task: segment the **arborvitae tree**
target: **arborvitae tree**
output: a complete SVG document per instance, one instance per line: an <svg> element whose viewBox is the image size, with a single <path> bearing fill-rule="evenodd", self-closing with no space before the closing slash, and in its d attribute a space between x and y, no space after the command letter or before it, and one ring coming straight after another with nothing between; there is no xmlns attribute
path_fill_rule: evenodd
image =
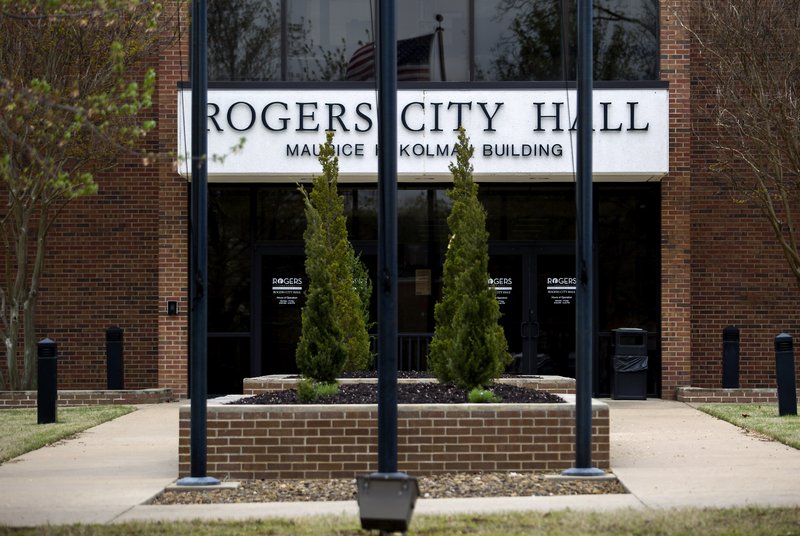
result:
<svg viewBox="0 0 800 536"><path fill-rule="evenodd" d="M308 225L304 234L306 253L306 273L309 280L306 303L302 311L302 333L296 352L296 360L299 370L303 375L321 383L333 383L342 370L347 354L339 324L336 320L334 290L330 274L326 265L326 247L322 221L319 214L307 201L306 210Z"/></svg>
<svg viewBox="0 0 800 536"><path fill-rule="evenodd" d="M500 375L510 360L503 328L499 324L500 312L494 289L488 285L488 233L486 229L486 214L477 197L478 186L473 181L471 160L474 150L462 127L455 148L456 162L449 165L455 185L447 192L453 203L448 222L450 237L443 270L443 297L435 307L435 333L430 346L429 363L431 370L441 382L453 382L467 388L484 387Z"/></svg>
<svg viewBox="0 0 800 536"><path fill-rule="evenodd" d="M323 332L338 333L345 354L340 364L335 358L328 361L336 369L320 375L335 378L343 369L357 370L366 368L370 361L369 338L366 326L365 309L358 291L372 292L364 266L355 266L362 261L357 258L347 235L343 198L337 193L338 162L332 142L333 132L328 132L325 144L320 146L319 160L323 169L322 175L314 177L310 195L303 190L308 226L304 235L306 246L306 271L309 278L308 302L304 308L301 340L297 350L297 361L302 373L320 381L324 381L306 372L301 362L308 362L309 357L300 355L313 350L323 352L319 344L312 342L310 338ZM330 318L318 316L322 313L305 310L317 307L328 308L328 298L312 298L316 293L328 292L328 287L331 294ZM313 322L326 321L330 326L310 326L313 317ZM354 281L354 271L359 279Z"/></svg>

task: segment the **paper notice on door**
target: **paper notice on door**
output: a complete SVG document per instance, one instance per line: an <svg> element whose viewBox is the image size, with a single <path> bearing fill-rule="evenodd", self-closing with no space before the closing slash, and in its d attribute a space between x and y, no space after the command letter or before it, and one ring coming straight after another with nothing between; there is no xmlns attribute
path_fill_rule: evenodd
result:
<svg viewBox="0 0 800 536"><path fill-rule="evenodd" d="M546 289L549 297L553 305L573 305L576 294L576 278L572 277L548 277Z"/></svg>
<svg viewBox="0 0 800 536"><path fill-rule="evenodd" d="M272 290L273 296L278 305L296 305L302 295L303 289L303 282L302 277L277 277L272 279Z"/></svg>
<svg viewBox="0 0 800 536"><path fill-rule="evenodd" d="M496 296L498 303L502 306L506 304L512 293L513 289L513 281L511 277L495 277L489 279L488 284L495 289Z"/></svg>

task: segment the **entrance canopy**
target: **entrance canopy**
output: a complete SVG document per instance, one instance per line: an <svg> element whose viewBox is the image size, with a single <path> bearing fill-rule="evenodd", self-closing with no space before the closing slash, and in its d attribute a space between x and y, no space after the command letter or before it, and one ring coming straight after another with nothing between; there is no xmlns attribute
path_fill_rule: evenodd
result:
<svg viewBox="0 0 800 536"><path fill-rule="evenodd" d="M450 180L449 164L453 161L458 126L464 126L476 150L473 161L476 180L498 182L533 181L573 181L577 100L574 89L534 89L517 86L494 89L405 89L398 91L398 173L400 181ZM288 88L236 89L209 89L208 108L209 181L223 182L295 182L321 172L317 157L319 144L325 142L325 130L334 130L341 181L374 182L377 174L377 115L375 90L366 89L311 88L307 85ZM594 181L654 181L668 173L668 92L667 87L594 89ZM178 152L183 160L189 150L183 134L190 131L188 113L191 90L179 90Z"/></svg>

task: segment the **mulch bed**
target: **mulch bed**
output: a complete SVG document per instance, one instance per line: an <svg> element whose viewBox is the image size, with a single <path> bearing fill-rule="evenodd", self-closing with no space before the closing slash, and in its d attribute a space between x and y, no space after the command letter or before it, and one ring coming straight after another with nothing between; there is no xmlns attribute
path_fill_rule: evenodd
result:
<svg viewBox="0 0 800 536"><path fill-rule="evenodd" d="M542 472L512 473L450 473L419 477L420 498L490 497L510 497L628 493L624 486L616 480L607 481L585 480L549 480ZM243 480L239 489L198 491L167 491L155 498L152 504L209 504L308 501L340 501L356 499L356 479L337 479L333 480Z"/></svg>
<svg viewBox="0 0 800 536"><path fill-rule="evenodd" d="M397 401L401 404L446 404L467 402L468 390L454 385L434 383L397 383ZM313 404L377 404L377 385L371 384L340 384L339 393L331 396L319 397ZM503 403L565 403L562 398L548 392L502 384L495 384L489 388L496 395L500 396ZM240 399L231 403L238 404L274 405L291 404L300 404L296 390L274 391Z"/></svg>

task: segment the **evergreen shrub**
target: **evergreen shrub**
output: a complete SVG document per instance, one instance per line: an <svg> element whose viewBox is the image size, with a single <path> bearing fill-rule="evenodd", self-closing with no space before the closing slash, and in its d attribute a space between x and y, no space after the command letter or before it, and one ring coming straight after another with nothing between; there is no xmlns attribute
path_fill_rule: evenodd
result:
<svg viewBox="0 0 800 536"><path fill-rule="evenodd" d="M477 197L478 187L473 180L471 159L474 151L464 130L460 128L455 148L456 162L449 165L454 183L448 194L452 201L452 208L447 220L450 234L443 270L443 298L434 306L435 330L429 352L429 367L440 382L453 383L469 389L486 386L499 376L511 360L503 328L499 324L500 312L494 289L489 286L488 259L488 233L486 229L486 214Z"/></svg>
<svg viewBox="0 0 800 536"><path fill-rule="evenodd" d="M319 160L323 169L322 175L313 177L311 193L300 187L304 197L307 226L304 236L306 255L306 274L309 280L306 303L302 312L302 333L296 352L297 365L303 375L321 383L331 383L344 370L357 370L366 368L370 362L370 344L367 329L368 305L371 286L366 269L356 255L348 239L343 199L338 193L338 162L332 142L333 133L328 131L325 144L320 145Z"/></svg>

